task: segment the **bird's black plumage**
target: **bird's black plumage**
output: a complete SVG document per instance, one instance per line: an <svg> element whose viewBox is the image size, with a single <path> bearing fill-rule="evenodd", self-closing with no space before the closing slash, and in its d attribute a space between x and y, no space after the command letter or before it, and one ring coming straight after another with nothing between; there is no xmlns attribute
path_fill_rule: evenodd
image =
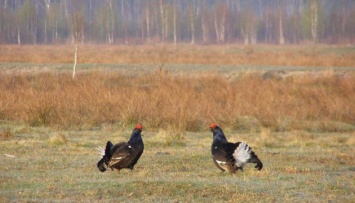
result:
<svg viewBox="0 0 355 203"><path fill-rule="evenodd" d="M211 151L214 164L222 171L228 171L234 174L238 170L243 170L244 165L248 163L254 163L257 165L254 167L261 171L263 165L257 156L245 142L230 143L225 136L221 128L215 124L210 124L210 128L213 134L213 142L211 147Z"/></svg>
<svg viewBox="0 0 355 203"><path fill-rule="evenodd" d="M138 124L134 129L128 142L121 142L114 145L109 141L106 144L105 150L102 151L103 156L101 160L97 164L98 169L102 172L106 171L107 168L115 169L120 170L126 168L133 170L134 166L142 155L144 148L142 137L141 138L142 125Z"/></svg>

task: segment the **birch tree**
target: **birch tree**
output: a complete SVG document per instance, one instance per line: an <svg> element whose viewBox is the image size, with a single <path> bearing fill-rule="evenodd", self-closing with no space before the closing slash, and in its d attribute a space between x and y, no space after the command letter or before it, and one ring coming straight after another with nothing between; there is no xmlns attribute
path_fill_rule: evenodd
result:
<svg viewBox="0 0 355 203"><path fill-rule="evenodd" d="M45 11L44 26L44 33L45 31L44 35L45 39L44 37L44 43L47 44L48 42L47 26L47 20L50 14L50 8L51 0L43 0L43 1L45 5L44 8L45 6Z"/></svg>
<svg viewBox="0 0 355 203"><path fill-rule="evenodd" d="M266 43L275 43L279 44L290 43L298 44L307 41L337 43L353 43L355 39L355 25L353 21L355 17L355 0L349 0L257 0L224 0L220 1L212 0L145 0L80 0L81 5L80 11L84 21L88 24L85 34L86 41L111 44L116 40L127 43L136 39L140 42L172 42L176 44L180 42L203 43L225 43L225 41L240 42L247 44L252 44L260 40ZM36 44L40 43L47 44L65 42L74 43L72 11L79 0L0 0L0 42L6 44Z"/></svg>
<svg viewBox="0 0 355 203"><path fill-rule="evenodd" d="M161 29L162 41L164 41L165 37L165 17L164 12L163 1L161 0L159 2L160 7L161 23Z"/></svg>
<svg viewBox="0 0 355 203"><path fill-rule="evenodd" d="M108 16L106 20L105 25L106 31L107 41L109 44L113 44L114 37L115 23L115 18L113 6L113 0L107 0L108 12L107 15Z"/></svg>
<svg viewBox="0 0 355 203"><path fill-rule="evenodd" d="M207 8L205 4L205 2L206 1L202 0L202 4L201 21L202 37L203 42L206 43L207 43L208 39L208 24L207 20L208 16Z"/></svg>
<svg viewBox="0 0 355 203"><path fill-rule="evenodd" d="M226 5L217 5L214 12L214 25L215 29L216 37L218 43L224 43L225 39L226 21L226 14L227 10L225 6Z"/></svg>
<svg viewBox="0 0 355 203"><path fill-rule="evenodd" d="M160 33L161 33L159 29L159 15L158 6L156 3L154 7L153 6L154 10L154 14L155 34L158 39L160 38Z"/></svg>
<svg viewBox="0 0 355 203"><path fill-rule="evenodd" d="M16 29L17 33L17 44L20 45L21 45L21 33L20 29L21 25L20 27L21 22L21 18L20 13L21 15L21 10L19 9L17 10L16 15L16 25L17 31ZM18 5L18 1L15 0L15 4L17 8L21 7L19 6Z"/></svg>
<svg viewBox="0 0 355 203"><path fill-rule="evenodd" d="M177 43L177 27L176 29L177 24L176 19L177 21L176 17L177 19L176 14L177 16L176 11L177 13L176 9L177 10L176 0L174 0L173 3L173 31L174 41L174 45L178 44Z"/></svg>
<svg viewBox="0 0 355 203"><path fill-rule="evenodd" d="M191 39L190 43L193 44L195 44L195 23L194 8L195 10L194 5L192 5L192 6L189 10L190 21L191 35Z"/></svg>
<svg viewBox="0 0 355 203"><path fill-rule="evenodd" d="M283 28L283 3L282 5L283 0L280 0L279 3L278 8L279 24L278 29L279 27L279 44L282 45L285 43Z"/></svg>
<svg viewBox="0 0 355 203"><path fill-rule="evenodd" d="M150 39L150 12L149 3L146 2L145 5L145 10L146 26L147 40L149 43Z"/></svg>
<svg viewBox="0 0 355 203"><path fill-rule="evenodd" d="M316 43L318 40L318 30L317 32L318 24L318 0L311 0L310 3L310 9L311 27L311 34L313 42Z"/></svg>
<svg viewBox="0 0 355 203"><path fill-rule="evenodd" d="M74 61L72 78L74 79L76 74L77 57L78 49L78 44L82 42L84 35L84 15L82 10L80 9L84 6L82 6L82 2L79 0L73 0L72 2L73 6L72 4L73 9L71 13L72 32L74 44L75 51L74 52Z"/></svg>

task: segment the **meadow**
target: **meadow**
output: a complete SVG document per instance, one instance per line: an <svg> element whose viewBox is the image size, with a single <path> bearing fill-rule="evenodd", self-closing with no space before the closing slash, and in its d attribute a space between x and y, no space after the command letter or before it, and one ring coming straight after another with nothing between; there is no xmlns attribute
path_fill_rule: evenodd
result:
<svg viewBox="0 0 355 203"><path fill-rule="evenodd" d="M157 130L144 129L143 136L146 150L133 171L123 170L119 173L112 171L101 173L95 166L100 157L96 151L96 146L104 146L106 139L116 142L128 139L133 126L126 128L115 126L92 130L70 131L60 131L42 127L33 127L14 123L2 122L1 127L12 131L10 136L1 139L1 152L0 202L352 202L354 198L354 159L355 132L334 133L298 131L284 132L273 132L267 129L257 132L238 132L225 130L230 141L246 140L264 163L264 168L258 173L250 164L243 171L233 175L219 170L214 166L210 153L210 145L212 141L212 134L207 130L195 133L191 132L182 133L182 138L177 141L170 138L171 133L163 129Z"/></svg>
<svg viewBox="0 0 355 203"><path fill-rule="evenodd" d="M354 67L355 61L355 49L352 45L347 46L325 45L289 45L285 46L267 45L248 46L234 45L194 45L184 44L178 46L158 44L158 45L115 46L103 45L81 45L78 49L78 64L92 64L96 65L103 64L141 64L139 65L153 64L155 67L167 64L195 64L212 65L214 70L218 66L228 65L271 66L280 66L327 67L331 68L336 67ZM59 64L68 63L72 64L74 59L74 46L70 45L40 46L32 45L24 45L20 46L12 45L0 45L0 62L4 63L19 62L24 62L36 64L42 64L55 63Z"/></svg>
<svg viewBox="0 0 355 203"><path fill-rule="evenodd" d="M0 202L352 202L355 197L354 167L355 163L355 49L351 47L317 46L260 46L252 47L236 46L142 46L128 47L85 45L79 51L78 73L75 79L71 79L72 48L63 46L0 46L0 161ZM250 165L244 171L236 174L222 173L213 164L210 153L212 134L207 127L212 122L220 124L230 141L247 141L265 165L259 173ZM109 140L116 142L128 140L134 125L138 122L144 124L143 137L146 147L144 153L133 171L124 170L119 173L108 171L102 174L96 167L96 162L100 159L95 147L102 146Z"/></svg>

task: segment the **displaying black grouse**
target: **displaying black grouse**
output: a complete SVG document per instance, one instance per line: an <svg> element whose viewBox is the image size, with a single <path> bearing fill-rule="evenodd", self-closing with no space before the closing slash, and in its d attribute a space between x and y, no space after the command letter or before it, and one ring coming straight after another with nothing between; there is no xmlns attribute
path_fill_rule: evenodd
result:
<svg viewBox="0 0 355 203"><path fill-rule="evenodd" d="M128 142L121 142L114 145L109 141L107 142L105 150L99 147L100 154L104 155L102 158L97 164L98 169L102 172L105 172L108 168L120 170L126 168L133 170L134 166L142 155L144 148L143 140L142 139L141 134L143 127L139 123L134 129Z"/></svg>
<svg viewBox="0 0 355 203"><path fill-rule="evenodd" d="M218 168L223 171L228 171L235 174L238 169L243 171L243 167L248 163L254 163L257 165L254 167L261 171L263 165L257 156L245 142L241 142L233 143L228 142L221 128L215 124L210 124L210 128L213 133L213 141L211 149L213 161Z"/></svg>

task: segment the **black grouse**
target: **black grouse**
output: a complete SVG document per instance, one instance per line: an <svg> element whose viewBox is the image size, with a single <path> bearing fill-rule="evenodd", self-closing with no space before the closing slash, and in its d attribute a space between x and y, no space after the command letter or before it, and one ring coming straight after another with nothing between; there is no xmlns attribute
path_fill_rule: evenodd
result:
<svg viewBox="0 0 355 203"><path fill-rule="evenodd" d="M141 133L143 128L141 124L138 124L134 129L128 142L121 142L114 145L109 140L107 143L105 149L99 148L100 154L103 155L102 159L97 163L97 167L101 172L105 172L108 168L120 170L124 168L129 168L127 169L133 170L134 166L142 155L144 148L143 139L142 141Z"/></svg>
<svg viewBox="0 0 355 203"><path fill-rule="evenodd" d="M213 141L211 149L213 161L218 168L223 171L228 171L235 174L238 169L243 171L243 167L248 163L254 163L257 165L254 167L261 171L263 165L257 156L245 142L241 142L233 143L228 142L221 128L215 124L210 124L210 128L213 133Z"/></svg>

